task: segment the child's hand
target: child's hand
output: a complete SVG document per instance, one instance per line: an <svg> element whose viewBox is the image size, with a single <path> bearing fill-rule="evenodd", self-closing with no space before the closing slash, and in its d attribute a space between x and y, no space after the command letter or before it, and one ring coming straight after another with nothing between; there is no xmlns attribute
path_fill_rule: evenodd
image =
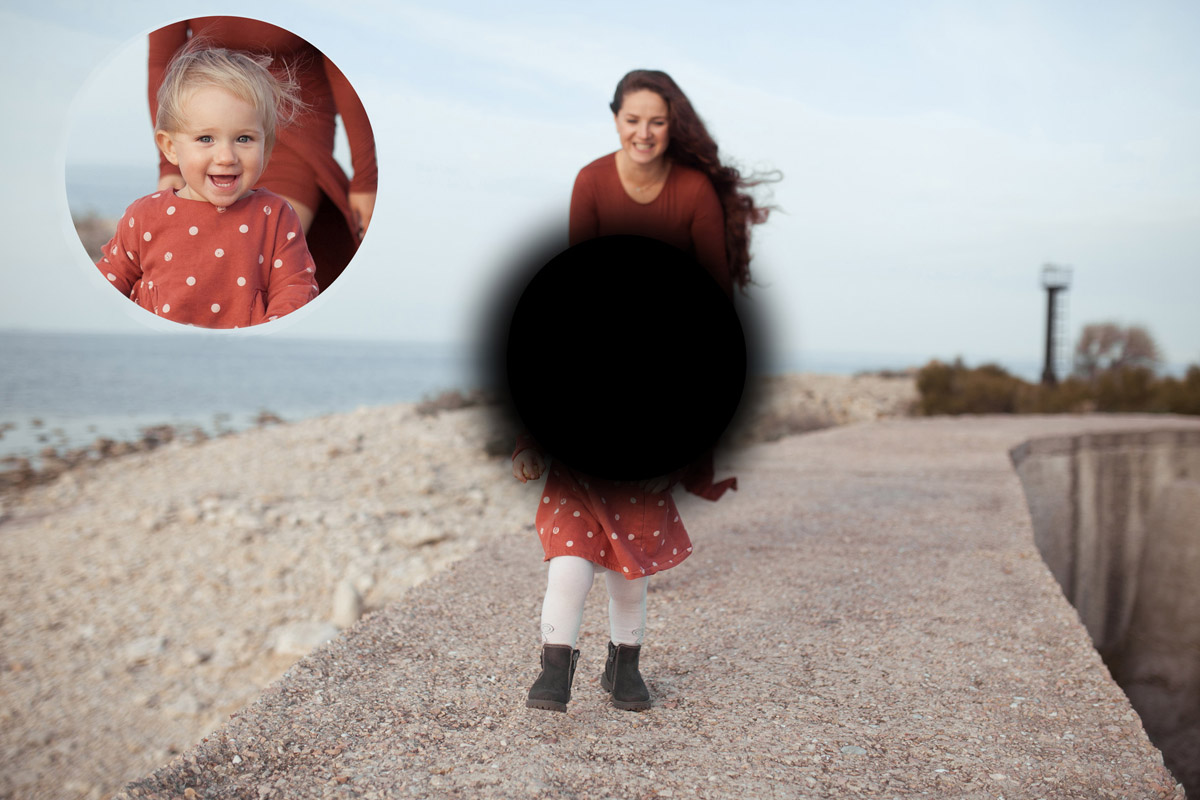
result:
<svg viewBox="0 0 1200 800"><path fill-rule="evenodd" d="M536 450L531 448L520 451L513 459L513 475L523 483L540 477L545 468L544 460Z"/></svg>

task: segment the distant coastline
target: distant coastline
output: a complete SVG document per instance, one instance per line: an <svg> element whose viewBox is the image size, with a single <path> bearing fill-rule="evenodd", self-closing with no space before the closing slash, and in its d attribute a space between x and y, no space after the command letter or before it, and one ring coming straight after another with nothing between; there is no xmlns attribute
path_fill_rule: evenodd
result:
<svg viewBox="0 0 1200 800"><path fill-rule="evenodd" d="M448 390L468 391L482 386L472 351L464 344L372 341L309 340L277 336L235 340L222 337L0 330L0 371L7 377L0 392L0 457L39 459L48 447L62 451L94 445L99 438L129 443L143 440L145 430L170 425L182 435L211 436L253 428L264 412L290 422L363 407L415 402ZM759 370L766 374L853 375L867 373L901 373L928 363L929 357L890 354L802 352L775 354ZM1040 367L1032 363L1011 370L1018 375L1035 374Z"/></svg>

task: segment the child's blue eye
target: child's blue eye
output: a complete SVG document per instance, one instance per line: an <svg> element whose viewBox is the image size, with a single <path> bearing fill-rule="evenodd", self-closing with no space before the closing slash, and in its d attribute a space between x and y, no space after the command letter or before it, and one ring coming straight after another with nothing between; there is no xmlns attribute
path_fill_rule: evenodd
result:
<svg viewBox="0 0 1200 800"><path fill-rule="evenodd" d="M202 135L197 138L197 141L204 143L212 143L212 137L208 135Z"/></svg>

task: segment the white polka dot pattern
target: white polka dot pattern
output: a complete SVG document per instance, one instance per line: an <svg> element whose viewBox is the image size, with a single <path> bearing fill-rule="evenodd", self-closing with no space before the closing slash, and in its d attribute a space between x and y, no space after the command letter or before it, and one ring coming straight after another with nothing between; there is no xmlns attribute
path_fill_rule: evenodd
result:
<svg viewBox="0 0 1200 800"><path fill-rule="evenodd" d="M683 561L691 546L670 495L621 494L637 510L623 514L614 511L606 499L615 486L609 481L593 481L595 488L588 482L581 481L568 470L552 469L538 507L536 528L547 558L569 554L580 556L630 577L646 575L670 568Z"/></svg>
<svg viewBox="0 0 1200 800"><path fill-rule="evenodd" d="M318 295L311 258L299 229L299 219L289 205L267 190L256 190L248 199L221 208L201 201L181 201L174 192L159 191L131 203L97 265L106 282L147 310L159 314L173 313L173 321L207 327L242 327L275 319L307 303Z"/></svg>

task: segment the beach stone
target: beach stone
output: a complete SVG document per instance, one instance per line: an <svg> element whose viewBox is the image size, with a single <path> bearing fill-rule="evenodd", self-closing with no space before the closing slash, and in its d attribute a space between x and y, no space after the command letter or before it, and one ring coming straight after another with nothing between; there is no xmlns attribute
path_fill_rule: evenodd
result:
<svg viewBox="0 0 1200 800"><path fill-rule="evenodd" d="M184 652L181 658L181 663L187 667L193 667L199 664L207 662L214 656L211 650L195 648L187 648Z"/></svg>
<svg viewBox="0 0 1200 800"><path fill-rule="evenodd" d="M332 622L341 629L350 627L361 618L363 611L363 601L352 580L345 579L340 582L335 589L333 597Z"/></svg>
<svg viewBox="0 0 1200 800"><path fill-rule="evenodd" d="M246 531L256 531L265 527L265 522L262 515L249 511L240 511L234 513L229 521L233 527Z"/></svg>
<svg viewBox="0 0 1200 800"><path fill-rule="evenodd" d="M273 632L274 644L273 649L275 653L282 655L302 656L337 637L339 633L338 627L328 622L298 622L277 627Z"/></svg>
<svg viewBox="0 0 1200 800"><path fill-rule="evenodd" d="M165 637L153 635L138 638L127 644L124 649L125 660L132 665L145 663L157 656L161 655L165 651L166 641Z"/></svg>
<svg viewBox="0 0 1200 800"><path fill-rule="evenodd" d="M71 780L63 784L62 789L72 797L79 798L82 800L99 800L105 795L101 787L91 784L85 781Z"/></svg>
<svg viewBox="0 0 1200 800"><path fill-rule="evenodd" d="M185 692L163 707L169 713L176 716L186 716L198 714L202 707L200 702L194 695L189 692Z"/></svg>

